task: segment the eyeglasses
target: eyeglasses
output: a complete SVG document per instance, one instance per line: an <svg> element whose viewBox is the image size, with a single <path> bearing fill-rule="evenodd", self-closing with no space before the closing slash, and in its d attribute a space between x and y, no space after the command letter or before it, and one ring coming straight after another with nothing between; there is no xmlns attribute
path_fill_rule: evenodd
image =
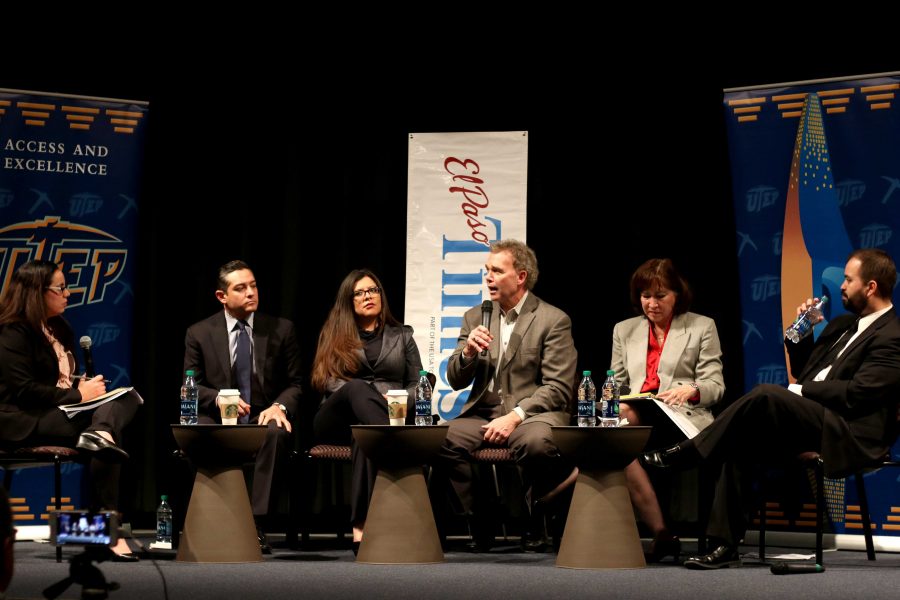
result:
<svg viewBox="0 0 900 600"><path fill-rule="evenodd" d="M369 288L356 290L353 293L353 297L357 299L363 298L367 294L371 296L377 296L381 294L381 288L373 286Z"/></svg>
<svg viewBox="0 0 900 600"><path fill-rule="evenodd" d="M45 289L54 291L61 295L68 289L68 285L66 284L61 284L63 285L55 286L47 286Z"/></svg>

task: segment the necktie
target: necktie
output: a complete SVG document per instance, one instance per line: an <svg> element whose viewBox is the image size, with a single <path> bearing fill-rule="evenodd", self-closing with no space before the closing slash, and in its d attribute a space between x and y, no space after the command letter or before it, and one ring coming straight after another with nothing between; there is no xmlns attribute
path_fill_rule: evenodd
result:
<svg viewBox="0 0 900 600"><path fill-rule="evenodd" d="M849 341L858 330L859 322L858 318L838 339L832 346L823 358L819 363L822 368L832 365L837 358L839 353L844 349Z"/></svg>
<svg viewBox="0 0 900 600"><path fill-rule="evenodd" d="M239 320L237 326L239 330L237 339L236 352L234 364L235 376L241 397L247 404L251 404L252 351L250 338L246 328L248 323ZM239 418L239 423L245 423L249 422L249 414Z"/></svg>

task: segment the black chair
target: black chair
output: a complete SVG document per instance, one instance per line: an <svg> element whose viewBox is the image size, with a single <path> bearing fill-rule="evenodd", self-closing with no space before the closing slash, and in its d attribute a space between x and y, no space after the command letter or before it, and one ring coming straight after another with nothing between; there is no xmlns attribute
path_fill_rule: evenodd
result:
<svg viewBox="0 0 900 600"><path fill-rule="evenodd" d="M823 565L823 543L826 508L824 489L824 463L820 455L816 452L808 452L797 456L800 463L814 473L816 504L816 564ZM872 530L872 526L866 489L864 479L864 473L888 467L900 467L900 462L887 457L853 474L859 503L867 556L868 560L872 561L876 560ZM766 508L763 504L759 510L759 555L761 561L765 561Z"/></svg>
<svg viewBox="0 0 900 600"><path fill-rule="evenodd" d="M0 452L0 464L4 469L4 488L9 491L12 480L13 472L18 469L31 467L54 466L54 506L57 511L62 510L62 485L61 464L78 461L81 455L75 448L56 446L36 446L18 448ZM62 562L62 546L56 546L56 562Z"/></svg>

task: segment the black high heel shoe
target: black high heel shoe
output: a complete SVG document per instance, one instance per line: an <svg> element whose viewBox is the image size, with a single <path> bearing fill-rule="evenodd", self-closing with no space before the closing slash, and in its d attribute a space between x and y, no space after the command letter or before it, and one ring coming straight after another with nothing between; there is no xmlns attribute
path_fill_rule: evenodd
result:
<svg viewBox="0 0 900 600"><path fill-rule="evenodd" d="M676 563L678 562L681 550L681 546L680 539L676 536L672 535L668 530L664 530L655 535L649 546L648 551L645 555L645 560L649 563L657 563L667 556L671 555Z"/></svg>
<svg viewBox="0 0 900 600"><path fill-rule="evenodd" d="M352 551L354 555L354 556L358 556L359 549L360 547L361 541L353 541L352 544Z"/></svg>

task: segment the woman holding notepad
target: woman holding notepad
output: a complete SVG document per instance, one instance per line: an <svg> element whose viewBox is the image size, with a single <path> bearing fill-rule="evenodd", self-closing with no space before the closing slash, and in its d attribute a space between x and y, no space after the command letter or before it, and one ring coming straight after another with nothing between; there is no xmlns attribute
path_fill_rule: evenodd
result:
<svg viewBox="0 0 900 600"><path fill-rule="evenodd" d="M708 408L723 398L724 390L720 345L714 320L688 311L692 297L690 288L669 259L651 259L642 264L631 277L630 292L632 304L641 315L618 323L614 328L611 366L620 385L629 387L632 393L647 396L652 395L699 431L714 419ZM646 473L638 461L634 461L625 470L632 501L644 521L655 535L648 558L656 562L667 555L678 557L681 542L667 530L654 489ZM620 402L620 418L627 418L630 425L652 425L658 445L683 439L685 435L653 401Z"/></svg>
<svg viewBox="0 0 900 600"><path fill-rule="evenodd" d="M125 394L94 409L68 416L59 406L95 400L106 392L103 376L78 377L74 352L74 334L62 316L70 296L63 271L54 262L35 260L26 263L16 270L0 299L0 443L8 448L41 445L74 446L92 454L90 470L93 487L92 510L117 510L120 463L129 457L120 446L122 429L133 419L140 401L136 394ZM136 560L123 537L113 549L121 561Z"/></svg>

